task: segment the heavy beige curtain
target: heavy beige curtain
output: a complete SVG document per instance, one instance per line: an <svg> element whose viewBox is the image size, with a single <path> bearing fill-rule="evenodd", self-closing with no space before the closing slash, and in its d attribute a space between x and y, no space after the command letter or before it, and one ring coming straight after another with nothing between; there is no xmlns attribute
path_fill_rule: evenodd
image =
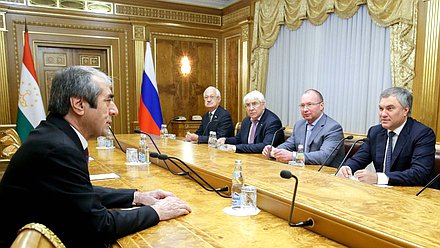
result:
<svg viewBox="0 0 440 248"><path fill-rule="evenodd" d="M265 92L265 88L267 76L268 51L273 45L279 33L280 25L285 25L291 30L297 30L302 24L303 20L308 20L314 25L320 25L325 22L329 15L333 13L337 14L339 17L347 19L352 17L358 10L360 6L366 4L370 15L373 21L378 25L384 27L390 27L390 46L391 54L392 82L393 86L398 86L412 89L412 81L414 77L415 44L416 40L417 8L417 0L260 0L255 7L254 25L253 42L252 40L250 90L255 89Z"/></svg>

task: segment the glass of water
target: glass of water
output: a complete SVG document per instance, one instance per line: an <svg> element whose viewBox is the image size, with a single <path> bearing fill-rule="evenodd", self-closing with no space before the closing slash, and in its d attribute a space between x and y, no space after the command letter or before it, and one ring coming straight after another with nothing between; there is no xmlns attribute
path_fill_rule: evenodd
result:
<svg viewBox="0 0 440 248"><path fill-rule="evenodd" d="M255 186L250 185L246 185L242 187L241 192L241 198L242 196L241 202L241 206L242 210L246 210L253 211L257 209L257 190Z"/></svg>

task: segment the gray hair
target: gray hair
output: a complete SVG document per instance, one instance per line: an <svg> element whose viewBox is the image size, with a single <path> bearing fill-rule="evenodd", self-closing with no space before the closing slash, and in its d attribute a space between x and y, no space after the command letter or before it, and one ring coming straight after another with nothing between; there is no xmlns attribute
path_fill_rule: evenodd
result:
<svg viewBox="0 0 440 248"><path fill-rule="evenodd" d="M262 103L265 103L265 99L264 95L260 92L256 90L253 90L244 96L243 101L245 103L249 100L251 100L256 99Z"/></svg>
<svg viewBox="0 0 440 248"><path fill-rule="evenodd" d="M385 98L387 98L391 96L395 96L396 98L403 107L408 107L408 115L409 117L411 113L413 97L411 92L406 89L399 87L390 87L392 88L385 89L380 95L380 99Z"/></svg>
<svg viewBox="0 0 440 248"><path fill-rule="evenodd" d="M220 91L216 88L212 86L210 86L206 88L203 94L204 98L205 97L208 90L213 89L215 91L215 95L216 97L220 97L221 96Z"/></svg>
<svg viewBox="0 0 440 248"><path fill-rule="evenodd" d="M324 102L323 96L322 95L318 90L314 89L310 89L306 90L303 94L306 94L312 92L313 92L317 95L321 102Z"/></svg>
<svg viewBox="0 0 440 248"><path fill-rule="evenodd" d="M91 67L81 66L72 66L57 72L53 78L51 88L48 106L48 111L52 113L64 116L68 114L70 107L70 97L78 97L82 98L89 103L92 108L97 108L97 99L101 92L101 88L97 85L93 79L93 77L97 77L103 80L108 87L111 87L111 78L104 73Z"/></svg>

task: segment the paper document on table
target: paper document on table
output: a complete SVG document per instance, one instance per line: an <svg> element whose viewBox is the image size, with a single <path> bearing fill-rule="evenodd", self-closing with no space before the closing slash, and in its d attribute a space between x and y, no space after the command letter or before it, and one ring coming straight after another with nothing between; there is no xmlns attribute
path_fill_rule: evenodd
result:
<svg viewBox="0 0 440 248"><path fill-rule="evenodd" d="M109 173L105 174L102 174L90 175L90 179L91 181L96 180L113 179L120 178L120 176L115 173Z"/></svg>

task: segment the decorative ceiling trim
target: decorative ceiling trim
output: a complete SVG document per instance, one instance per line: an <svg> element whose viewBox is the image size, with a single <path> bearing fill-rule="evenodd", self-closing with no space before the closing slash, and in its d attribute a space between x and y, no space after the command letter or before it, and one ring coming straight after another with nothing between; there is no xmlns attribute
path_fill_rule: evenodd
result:
<svg viewBox="0 0 440 248"><path fill-rule="evenodd" d="M205 14L193 12L164 9L148 7L130 5L122 4L115 4L115 15L133 16L146 17L156 19L176 21L192 23L221 26L221 15L215 15Z"/></svg>

